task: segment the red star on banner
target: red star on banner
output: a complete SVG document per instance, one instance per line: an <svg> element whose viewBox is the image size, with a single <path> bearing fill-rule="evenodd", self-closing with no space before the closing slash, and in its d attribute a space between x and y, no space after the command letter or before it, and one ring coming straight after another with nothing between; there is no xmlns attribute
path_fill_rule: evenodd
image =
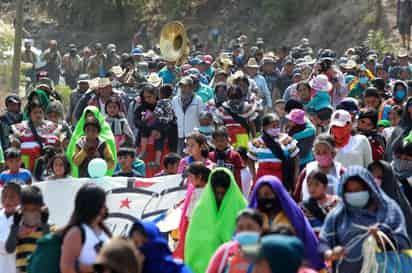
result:
<svg viewBox="0 0 412 273"><path fill-rule="evenodd" d="M121 200L120 208L126 208L130 209L130 204L132 201L127 198L123 200Z"/></svg>
<svg viewBox="0 0 412 273"><path fill-rule="evenodd" d="M134 187L138 188L142 188L149 187L155 184L156 183L150 182L145 181L137 180L134 183Z"/></svg>

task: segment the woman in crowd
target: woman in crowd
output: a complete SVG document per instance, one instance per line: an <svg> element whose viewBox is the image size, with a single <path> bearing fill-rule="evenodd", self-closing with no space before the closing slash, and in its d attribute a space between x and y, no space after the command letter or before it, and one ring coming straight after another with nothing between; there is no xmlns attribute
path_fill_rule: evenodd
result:
<svg viewBox="0 0 412 273"><path fill-rule="evenodd" d="M344 168L341 163L338 162L334 159L336 155L336 147L334 139L330 135L324 134L318 136L314 142L313 149L315 160L307 164L300 174L297 181L295 188L294 195L294 199L298 202L309 199L309 195L307 183L307 176L314 171L319 171L327 175L328 181L328 193L332 194L336 193L337 188L339 179L344 172Z"/></svg>
<svg viewBox="0 0 412 273"><path fill-rule="evenodd" d="M264 228L269 228L276 225L283 224L291 227L298 238L305 242L304 247L305 247L304 254L307 263L312 269L320 270L324 268L323 258L317 253L318 241L308 221L305 217L302 211L288 193L278 178L274 176L263 176L257 180L254 190L251 196L249 207L258 209L264 215Z"/></svg>
<svg viewBox="0 0 412 273"><path fill-rule="evenodd" d="M22 157L25 167L31 171L33 171L36 160L42 155L44 146L48 145L59 146L60 127L56 123L45 120L45 110L40 103L32 102L28 104L27 109L28 119L12 126L12 134L10 138L12 146L16 147L21 149Z"/></svg>
<svg viewBox="0 0 412 273"><path fill-rule="evenodd" d="M284 183L285 187L289 190L293 189L299 166L299 161L298 157L299 149L297 146L297 142L287 135L280 132L280 121L278 116L274 114L268 114L263 118L262 123L263 129L261 137L254 139L250 144L248 156L251 160L250 169L254 175L256 180L265 175L272 175L277 177ZM257 165L257 173L256 169L255 165Z"/></svg>
<svg viewBox="0 0 412 273"><path fill-rule="evenodd" d="M407 141L403 140L398 143L394 149L394 157L392 163L393 170L397 180L401 183L402 187L407 198L410 204L412 204L412 186L410 181L412 181L412 142Z"/></svg>
<svg viewBox="0 0 412 273"><path fill-rule="evenodd" d="M76 195L75 199L74 210L68 224L63 229L57 232L63 237L62 251L60 263L60 269L62 273L94 273L93 265L96 261L97 254L103 245L110 240L111 234L107 227L103 224L108 215L106 204L106 195L104 190L93 184L86 184L80 188Z"/></svg>
<svg viewBox="0 0 412 273"><path fill-rule="evenodd" d="M111 154L114 162L117 163L117 156L115 140L112 132L110 127L105 120L104 116L100 113L97 107L93 106L87 106L84 111L74 130L73 134L67 149L67 157L71 163L72 175L74 177L79 177L79 171L78 166L74 163L73 159L75 152L77 142L85 135L84 126L87 120L94 119L97 121L100 127L100 130L98 134L98 138L102 141L106 142L110 149ZM107 175L112 175L113 171L114 164L112 168L108 168Z"/></svg>
<svg viewBox="0 0 412 273"><path fill-rule="evenodd" d="M129 237L143 256L143 267L141 272L146 273L191 273L190 269L187 266L180 262L175 261L169 248L167 240L163 236L154 222L148 222L136 221L133 225L129 233Z"/></svg>
<svg viewBox="0 0 412 273"><path fill-rule="evenodd" d="M212 168L215 164L207 158L209 149L207 145L206 137L199 133L193 133L188 137L186 139L186 151L188 155L181 160L178 167L178 173L187 176L187 170L189 166L196 162L203 163L205 167ZM195 187L189 179L187 179L187 189L182 209L182 214L179 226L179 242L174 254L178 258L184 259L184 247L186 234L189 223L189 218L187 217L187 213L191 204L192 196L195 191Z"/></svg>
<svg viewBox="0 0 412 273"><path fill-rule="evenodd" d="M412 238L412 208L409 202L401 188L398 180L395 176L391 165L382 160L372 162L368 167L368 170L372 173L378 186L391 198L397 202L400 207L402 211L406 221L409 238Z"/></svg>
<svg viewBox="0 0 412 273"><path fill-rule="evenodd" d="M233 175L230 171L224 168L215 168L209 177L209 181L193 213L189 226L186 238L185 247L185 261L194 273L202 273L206 271L209 261L219 246L231 240L236 227L236 217L240 210L246 208L246 201L243 196L237 185Z"/></svg>
<svg viewBox="0 0 412 273"><path fill-rule="evenodd" d="M239 213L236 219L236 234L234 240L221 245L217 250L210 261L208 266L207 273L212 273L235 272L243 273L252 272L254 265L246 260L243 256L241 250L242 243L249 243L248 240L253 239L253 235L257 240L263 229L263 219L261 214L257 210L251 209L245 209Z"/></svg>
<svg viewBox="0 0 412 273"><path fill-rule="evenodd" d="M323 253L326 260L333 262L334 270L339 270L339 272L359 272L363 263L362 248L362 244L369 234L376 236L379 231L385 233L391 240L397 248L395 251L410 248L410 241L406 229L405 219L403 214L397 203L386 195L378 186L372 174L367 170L359 166L354 166L347 169L341 179L338 193L343 202L340 203L336 209L329 213L321 230L320 237L320 251ZM378 243L382 250L384 245ZM390 247L386 245L386 250Z"/></svg>

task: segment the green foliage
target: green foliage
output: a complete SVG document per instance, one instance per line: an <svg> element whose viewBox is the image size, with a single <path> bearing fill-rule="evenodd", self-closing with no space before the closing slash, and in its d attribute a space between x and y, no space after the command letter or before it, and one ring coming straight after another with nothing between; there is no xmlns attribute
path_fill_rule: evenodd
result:
<svg viewBox="0 0 412 273"><path fill-rule="evenodd" d="M394 49L392 43L391 43L386 39L384 34L382 30L369 30L367 38L366 43L369 48L374 49L381 55L382 55L388 52L392 52Z"/></svg>
<svg viewBox="0 0 412 273"><path fill-rule="evenodd" d="M9 25L0 20L0 90L8 90L10 86L11 82L12 60L12 55L11 55L14 39L14 30L11 25Z"/></svg>

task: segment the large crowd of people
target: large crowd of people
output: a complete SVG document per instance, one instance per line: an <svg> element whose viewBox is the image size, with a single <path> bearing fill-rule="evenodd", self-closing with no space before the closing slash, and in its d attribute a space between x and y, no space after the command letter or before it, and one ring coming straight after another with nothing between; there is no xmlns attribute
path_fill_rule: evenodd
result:
<svg viewBox="0 0 412 273"><path fill-rule="evenodd" d="M26 73L33 82L34 88L25 99L12 95L5 97L6 112L0 116L2 209L0 213L0 271L7 273L43 272L86 273L98 272L129 273L189 272L198 273L250 272L263 273L269 272L296 273L330 272L359 273L365 266L365 249L372 239L378 251L399 253L412 247L412 65L407 49L402 48L392 52L382 52L363 46L356 46L339 55L332 49L314 49L307 37L291 49L284 46L274 50L260 38L255 42L243 34L235 38L219 54L212 54L200 44L193 43L191 55L182 63L164 60L159 51L135 45L130 52L118 54L115 43L104 46L100 43L79 50L75 44L69 45L67 54L63 54L57 42L52 40L41 56L46 66L35 68L36 56L31 50L32 42L26 41L21 61L34 64ZM184 200L177 208L181 213L179 228L168 234L161 233L155 223L142 221L135 222L127 238L114 238L104 222L108 214L105 192L94 184L85 184L77 193L73 212L65 227L57 227L49 223L47 205L36 183L47 180L57 184L60 179L91 177L89 164L97 158L106 162L107 176L146 177L180 174L185 178L187 189ZM67 106L55 86L63 83L72 89ZM47 256L45 246L57 249Z"/></svg>

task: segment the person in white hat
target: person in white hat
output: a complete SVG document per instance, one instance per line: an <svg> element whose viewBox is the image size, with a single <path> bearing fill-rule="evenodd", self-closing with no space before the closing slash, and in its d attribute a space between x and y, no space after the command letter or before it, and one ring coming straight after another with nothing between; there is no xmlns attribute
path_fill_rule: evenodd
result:
<svg viewBox="0 0 412 273"><path fill-rule="evenodd" d="M334 138L336 145L337 151L335 159L345 167L357 165L365 167L365 168L373 161L372 156L372 150L368 140L365 136L357 134L353 135L352 132L352 119L350 113L344 110L336 110L332 115L330 125L330 133Z"/></svg>
<svg viewBox="0 0 412 273"><path fill-rule="evenodd" d="M262 75L258 73L259 69L259 66L255 58L250 58L246 66L246 72L251 79L253 79L256 83L259 92L261 97L265 100L264 101L265 108L269 109L272 108L272 96L265 79Z"/></svg>
<svg viewBox="0 0 412 273"><path fill-rule="evenodd" d="M310 101L306 106L309 111L311 112L315 112L320 110L321 109L332 106L331 105L331 98L329 92L332 90L333 86L326 75L322 74L321 74L309 81L310 88L311 87L315 92L315 94Z"/></svg>

